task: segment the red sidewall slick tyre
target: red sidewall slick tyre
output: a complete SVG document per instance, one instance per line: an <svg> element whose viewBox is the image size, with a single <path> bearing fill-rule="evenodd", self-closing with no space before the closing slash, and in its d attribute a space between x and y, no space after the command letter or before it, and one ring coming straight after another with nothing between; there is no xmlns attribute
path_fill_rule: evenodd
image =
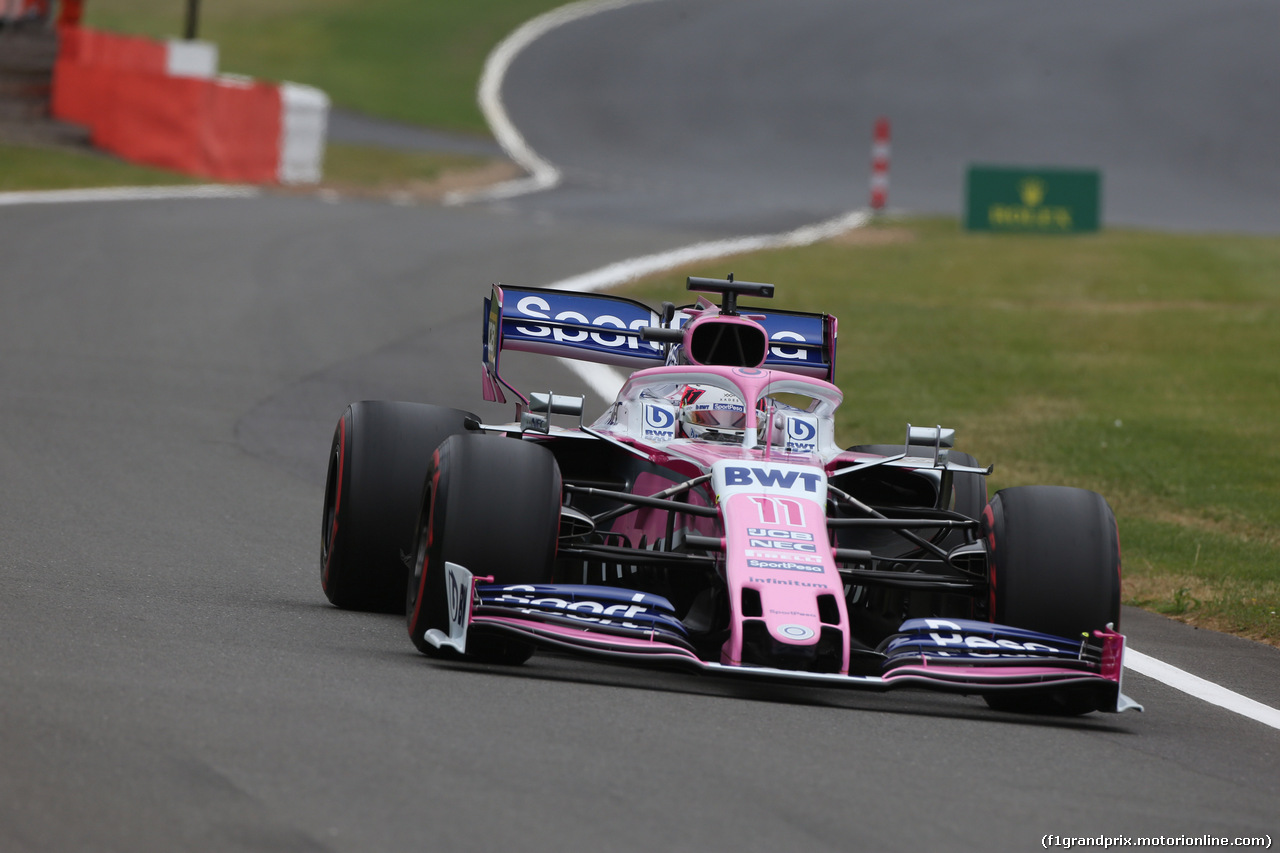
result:
<svg viewBox="0 0 1280 853"><path fill-rule="evenodd" d="M1111 508L1100 494L1081 489L1053 486L1028 486L1003 489L994 496L984 516L984 530L989 548L992 622L1069 638L1112 624L1118 629L1120 620L1121 564L1117 526ZM992 708L1042 713L1077 714L1094 710L1093 697L1050 692L1029 695L991 694L986 697Z"/></svg>
<svg viewBox="0 0 1280 853"><path fill-rule="evenodd" d="M446 561L461 565L478 577L491 576L497 584L543 584L552 582L559 525L562 483L558 464L550 451L532 442L497 436L459 435L447 440L437 449L423 484L413 570L410 574L407 607L408 630L417 649L434 657L441 653L423 638L429 626L444 624L443 582L436 588ZM499 663L522 663L533 651L527 643L479 635L468 639L468 657Z"/></svg>
<svg viewBox="0 0 1280 853"><path fill-rule="evenodd" d="M422 483L436 446L450 436L465 431L467 421L479 422L472 413L428 404L387 401L366 401L349 405L337 425L331 447L322 521L321 576L323 590L331 603L345 609L403 613L406 580Z"/></svg>
<svg viewBox="0 0 1280 853"><path fill-rule="evenodd" d="M993 622L1070 638L1112 623L1120 626L1120 550L1115 519L1106 500L1093 491L1057 486L1026 486L1001 490L993 497L984 519L991 559Z"/></svg>

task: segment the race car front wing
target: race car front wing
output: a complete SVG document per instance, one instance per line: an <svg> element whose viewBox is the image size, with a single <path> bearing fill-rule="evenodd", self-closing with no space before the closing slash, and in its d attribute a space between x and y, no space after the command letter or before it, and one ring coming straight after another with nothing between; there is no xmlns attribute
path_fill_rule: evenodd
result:
<svg viewBox="0 0 1280 853"><path fill-rule="evenodd" d="M910 619L875 649L857 653L860 662L875 662L880 670L875 674L824 673L708 661L699 657L672 605L663 596L615 587L580 585L498 585L474 576L464 567L447 562L444 581L449 596L448 623L428 629L426 642L465 654L467 637L477 633L506 634L546 647L631 662L666 665L725 676L883 691L904 687L918 687L967 694L985 694L1008 691L1033 692L1051 690L1092 691L1099 711L1118 712L1143 708L1122 693L1124 637L1109 626L1074 639L970 620L948 619Z"/></svg>

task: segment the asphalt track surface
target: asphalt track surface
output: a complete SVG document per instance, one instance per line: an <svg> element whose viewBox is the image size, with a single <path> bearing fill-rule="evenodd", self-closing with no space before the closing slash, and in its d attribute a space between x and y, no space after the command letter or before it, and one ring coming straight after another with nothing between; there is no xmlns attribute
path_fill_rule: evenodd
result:
<svg viewBox="0 0 1280 853"><path fill-rule="evenodd" d="M399 619L333 610L319 591L317 557L324 459L333 423L347 401L382 397L450 402L494 419L510 413L478 402L479 303L491 280L543 285L617 260L726 234L792 227L861 205L870 117L895 116L895 207L954 212L963 157L1105 165L1110 210L1139 225L1279 233L1276 157L1253 133L1276 139L1280 6L1260 3L884 4L663 0L592 17L549 34L519 57L503 95L534 149L566 170L561 190L502 203L443 209L274 195L254 199L0 206L0 850L796 850L1033 849L1044 835L1278 835L1280 732L1134 674L1125 684L1147 713L1053 721L993 713L977 699L910 691L876 694L756 687L544 655L519 670L435 663L414 653ZM1137 649L1280 708L1280 651L1126 609L1123 628ZM519 387L571 390L577 381L553 361L512 361L510 377ZM1232 156L1197 156L1201 115L1224 121L1212 131ZM1142 120L1113 128L1125 92L1141 93ZM947 122L925 128L930 100ZM1181 208L1207 186L1215 200Z"/></svg>

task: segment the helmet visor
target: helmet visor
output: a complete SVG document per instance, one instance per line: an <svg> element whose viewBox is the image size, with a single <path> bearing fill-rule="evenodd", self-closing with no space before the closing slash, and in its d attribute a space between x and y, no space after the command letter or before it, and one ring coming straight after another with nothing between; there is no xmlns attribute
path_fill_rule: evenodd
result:
<svg viewBox="0 0 1280 853"><path fill-rule="evenodd" d="M716 408L688 409L684 412L684 419L688 424L716 429L723 429L742 430L745 425L746 415L740 406L731 409L729 404L716 404Z"/></svg>

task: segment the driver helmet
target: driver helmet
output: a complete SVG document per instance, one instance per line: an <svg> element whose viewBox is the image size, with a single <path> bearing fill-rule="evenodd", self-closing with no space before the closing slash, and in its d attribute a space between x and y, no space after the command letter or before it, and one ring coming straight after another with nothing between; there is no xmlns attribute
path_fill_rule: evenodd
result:
<svg viewBox="0 0 1280 853"><path fill-rule="evenodd" d="M689 438L711 441L741 442L745 428L746 414L744 403L737 395L714 386L688 385L680 396L680 417L684 433Z"/></svg>

